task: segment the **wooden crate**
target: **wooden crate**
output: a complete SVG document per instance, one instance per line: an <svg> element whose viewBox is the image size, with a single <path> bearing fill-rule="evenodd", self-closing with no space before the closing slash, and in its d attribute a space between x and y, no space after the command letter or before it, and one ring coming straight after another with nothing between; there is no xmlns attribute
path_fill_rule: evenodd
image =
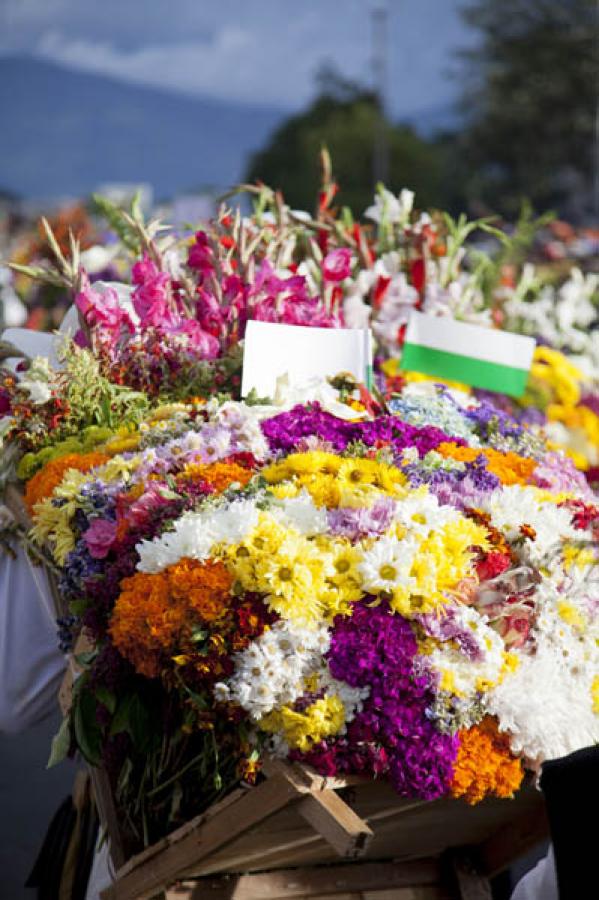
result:
<svg viewBox="0 0 599 900"><path fill-rule="evenodd" d="M488 880L548 835L543 797L529 781L513 800L489 800L471 808L461 800L417 801L401 800L386 782L352 778L323 778L302 765L271 761L265 765L266 780L254 788L239 789L189 823L125 863L117 872L113 885L102 893L103 900L143 900L165 892L169 900L212 898L216 900L260 900L264 898L364 898L368 900L465 898L482 900L491 896Z"/></svg>

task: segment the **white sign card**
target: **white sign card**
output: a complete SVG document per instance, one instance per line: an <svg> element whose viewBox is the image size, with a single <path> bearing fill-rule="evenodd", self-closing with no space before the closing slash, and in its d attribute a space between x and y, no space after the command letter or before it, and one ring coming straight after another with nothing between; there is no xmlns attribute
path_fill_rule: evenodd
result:
<svg viewBox="0 0 599 900"><path fill-rule="evenodd" d="M369 329L317 328L264 322L252 320L247 323L244 344L242 396L247 396L253 388L259 396L274 396L278 377L287 375L292 386L300 386L311 379L331 377L343 372L351 373L359 382L369 383L372 370L372 336Z"/></svg>

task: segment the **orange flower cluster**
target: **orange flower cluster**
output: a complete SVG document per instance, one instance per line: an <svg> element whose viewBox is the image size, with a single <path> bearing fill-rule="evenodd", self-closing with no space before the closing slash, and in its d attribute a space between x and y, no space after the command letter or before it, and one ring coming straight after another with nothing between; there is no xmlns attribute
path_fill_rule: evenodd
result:
<svg viewBox="0 0 599 900"><path fill-rule="evenodd" d="M476 804L489 795L505 798L511 797L520 786L524 775L524 771L520 760L512 756L507 738L498 731L496 720L487 716L480 724L459 733L460 743L451 786L451 792L453 797L463 797L469 804Z"/></svg>
<svg viewBox="0 0 599 900"><path fill-rule="evenodd" d="M86 472L108 461L109 457L99 452L93 452L85 454L67 454L49 462L32 477L27 483L25 493L25 502L31 514L35 505L50 496L60 484L68 470L74 469L82 472Z"/></svg>
<svg viewBox="0 0 599 900"><path fill-rule="evenodd" d="M185 558L157 574L137 573L121 582L122 591L114 607L109 630L113 642L121 654L130 661L138 672L148 677L157 677L164 666L164 656L183 655L194 648L194 632L205 623L213 623L228 612L230 592L232 580L222 563L209 561L204 563Z"/></svg>
<svg viewBox="0 0 599 900"><path fill-rule="evenodd" d="M222 461L208 464L189 464L184 469L181 477L185 479L202 480L210 485L216 493L222 493L233 484L237 483L244 487L253 476L253 472L235 462Z"/></svg>
<svg viewBox="0 0 599 900"><path fill-rule="evenodd" d="M492 448L481 449L459 446L452 442L443 442L436 449L443 457L462 462L473 462L482 455L486 458L488 470L497 476L501 481L503 485L513 485L517 484L524 485L531 483L532 476L537 464L534 460L521 456L515 453L498 451Z"/></svg>

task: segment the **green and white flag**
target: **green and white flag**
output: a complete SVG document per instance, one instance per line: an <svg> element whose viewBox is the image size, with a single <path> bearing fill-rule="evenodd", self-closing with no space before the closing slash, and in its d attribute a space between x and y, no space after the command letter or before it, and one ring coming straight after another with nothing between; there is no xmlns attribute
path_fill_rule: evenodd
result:
<svg viewBox="0 0 599 900"><path fill-rule="evenodd" d="M473 386L518 397L524 393L535 347L535 339L511 333L456 321L448 317L435 317L413 311L408 324L401 359L401 368L461 382Z"/></svg>

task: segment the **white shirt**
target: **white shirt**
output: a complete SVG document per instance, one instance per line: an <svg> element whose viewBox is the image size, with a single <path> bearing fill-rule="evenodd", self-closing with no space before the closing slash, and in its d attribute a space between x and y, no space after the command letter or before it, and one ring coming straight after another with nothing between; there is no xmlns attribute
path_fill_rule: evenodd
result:
<svg viewBox="0 0 599 900"><path fill-rule="evenodd" d="M535 867L531 870L520 880L511 896L511 900L559 900L557 881L552 845L550 846L547 855L538 862Z"/></svg>

